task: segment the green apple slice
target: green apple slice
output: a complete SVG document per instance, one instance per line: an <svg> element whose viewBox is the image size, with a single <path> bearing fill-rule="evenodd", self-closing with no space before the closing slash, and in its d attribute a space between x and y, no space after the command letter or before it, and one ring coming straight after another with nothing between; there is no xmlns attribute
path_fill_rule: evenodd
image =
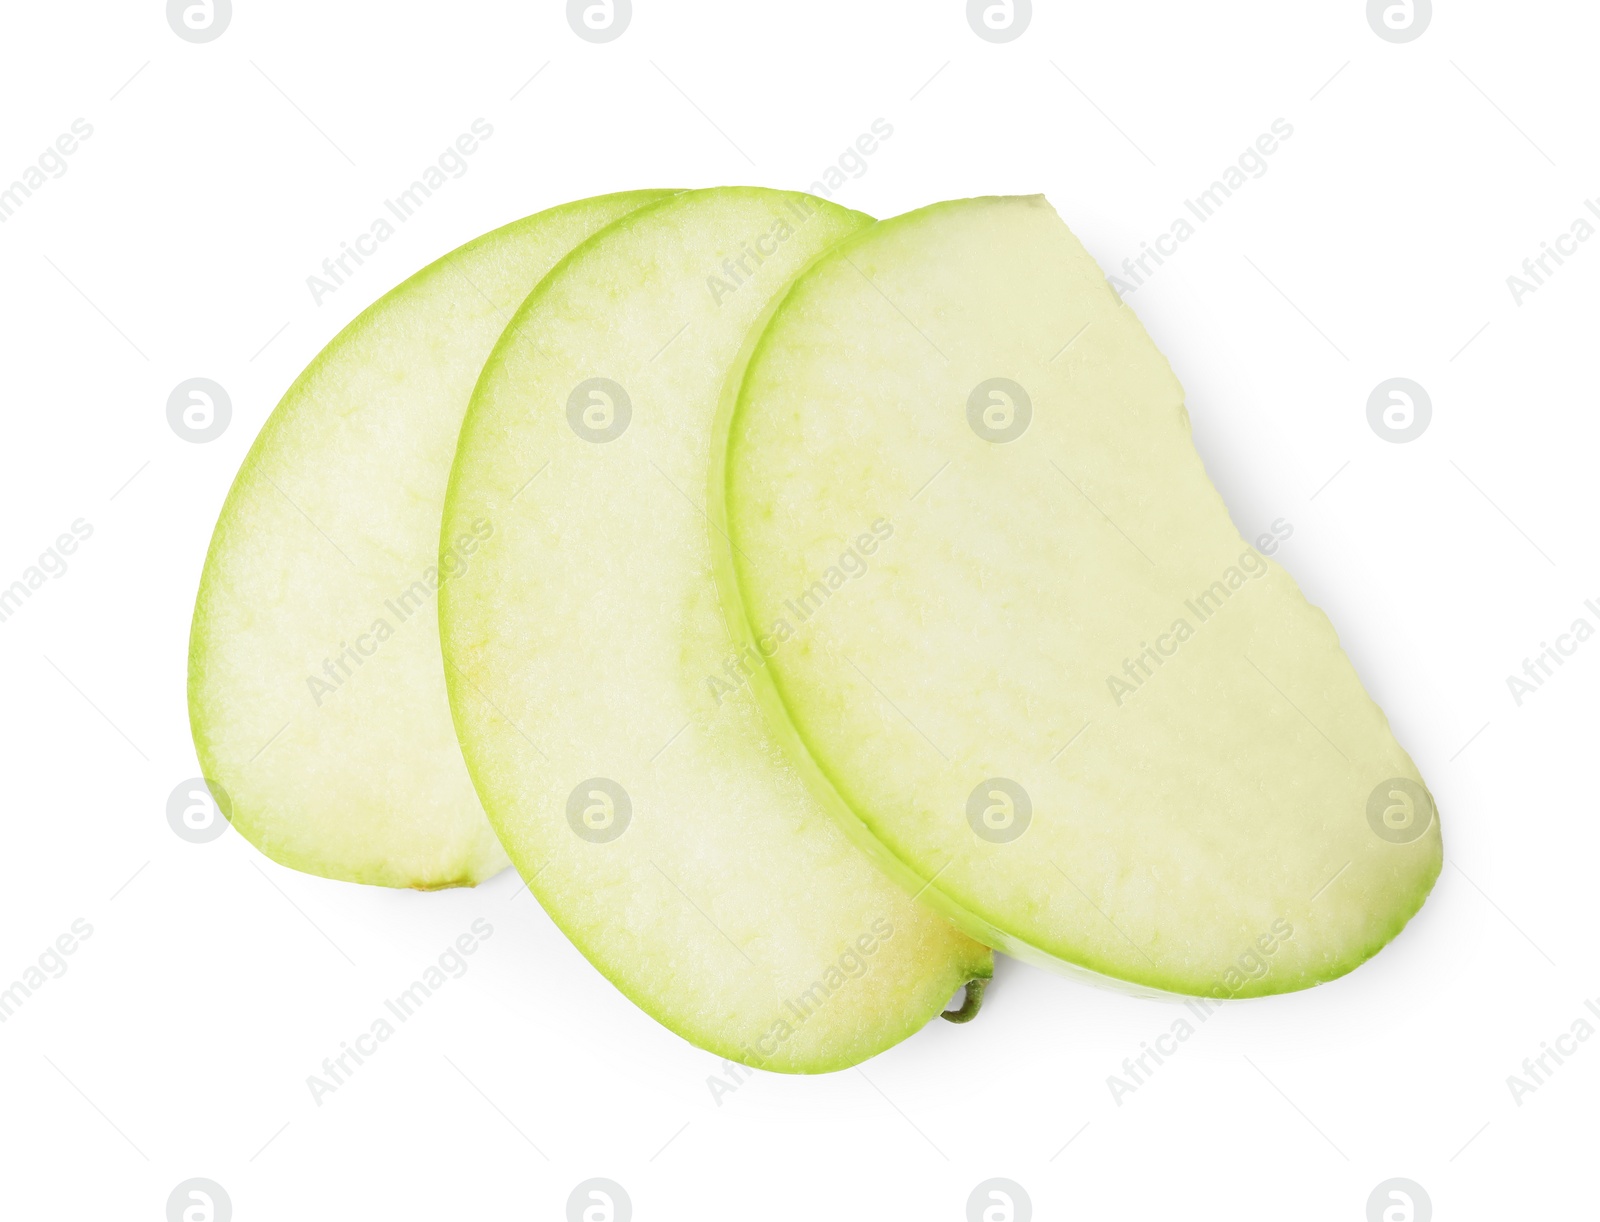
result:
<svg viewBox="0 0 1600 1222"><path fill-rule="evenodd" d="M820 260L791 288L758 341L721 429L725 471L723 583L771 718L842 824L906 885L980 941L1023 958L1165 992L1240 997L1300 989L1345 973L1383 947L1419 908L1441 868L1441 837L1431 797L1340 648L1334 629L1285 572L1240 537L1194 450L1180 384L1134 315L1042 197L977 199L938 205L868 228Z"/></svg>
<svg viewBox="0 0 1600 1222"><path fill-rule="evenodd" d="M438 644L435 588L471 563L473 528L440 558L439 519L457 434L482 363L522 300L561 257L599 228L665 193L648 191L596 198L552 209L491 232L436 261L384 296L341 331L294 383L262 429L226 498L206 561L190 633L189 690L191 725L204 777L225 792L233 826L269 857L301 871L347 881L428 889L479 883L508 864L472 790L451 725Z"/></svg>
<svg viewBox="0 0 1600 1222"><path fill-rule="evenodd" d="M462 431L443 520L445 547L481 523L493 529L464 574L442 587L439 612L451 703L467 764L491 820L533 893L579 950L632 1001L682 1037L722 1056L770 1070L813 1073L853 1065L920 1029L966 982L990 975L990 954L902 893L835 827L770 737L751 694L723 679L733 650L712 574L713 544L702 504L721 385L762 307L816 254L870 220L806 195L729 187L683 194L636 212L579 247L531 296L487 362Z"/></svg>

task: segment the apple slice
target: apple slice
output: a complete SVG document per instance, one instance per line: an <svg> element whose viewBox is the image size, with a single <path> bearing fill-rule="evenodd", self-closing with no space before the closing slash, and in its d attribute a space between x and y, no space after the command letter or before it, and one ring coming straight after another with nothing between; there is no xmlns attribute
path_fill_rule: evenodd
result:
<svg viewBox="0 0 1600 1222"><path fill-rule="evenodd" d="M487 536L464 573L441 588L441 630L451 702L469 771L498 834L535 895L577 948L631 1000L683 1038L725 1057L770 1070L813 1073L853 1065L918 1030L967 982L990 975L990 954L900 892L836 829L772 740L751 694L726 679L733 649L713 578L711 529L702 508L714 422L724 377L763 306L816 254L870 220L806 195L732 187L686 193L640 210L579 247L530 297L487 363L463 427L443 520L444 548L480 528Z"/></svg>
<svg viewBox="0 0 1600 1222"><path fill-rule="evenodd" d="M189 690L191 725L203 775L226 795L233 825L266 855L295 869L335 879L427 889L478 883L508 864L472 792L451 725L438 646L435 588L471 563L472 529L440 558L439 521L455 440L478 372L509 318L555 261L599 228L664 193L648 191L602 197L555 208L493 231L441 258L380 299L339 333L288 390L253 445L223 507L206 561L191 630Z"/></svg>
<svg viewBox="0 0 1600 1222"><path fill-rule="evenodd" d="M726 475L723 578L734 621L773 721L843 824L903 882L980 941L1023 958L1163 991L1234 998L1303 988L1348 972L1391 940L1421 905L1441 867L1441 835L1430 795L1343 653L1331 624L1284 572L1238 535L1193 446L1180 385L1134 315L1042 197L977 199L937 205L869 228L831 252L795 283L758 341L722 430Z"/></svg>

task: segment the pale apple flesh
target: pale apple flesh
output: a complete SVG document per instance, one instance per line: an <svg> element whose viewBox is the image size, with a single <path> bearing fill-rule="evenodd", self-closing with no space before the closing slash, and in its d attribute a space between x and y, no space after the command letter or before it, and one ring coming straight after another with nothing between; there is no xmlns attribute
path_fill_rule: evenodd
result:
<svg viewBox="0 0 1600 1222"><path fill-rule="evenodd" d="M427 889L479 883L508 864L471 788L451 724L437 637L436 588L469 565L484 530L469 523L440 559L439 519L459 427L483 361L527 293L562 256L596 230L664 192L635 192L573 203L507 225L441 258L386 295L341 331L295 382L260 432L226 500L206 561L192 625L189 670L190 722L204 775L226 794L233 826L266 855L300 871L355 882Z"/></svg>
<svg viewBox="0 0 1600 1222"><path fill-rule="evenodd" d="M969 980L989 977L990 954L896 888L831 822L774 740L740 676L712 572L715 533L704 512L707 471L723 378L767 302L816 255L870 219L804 195L754 189L686 192L630 215L579 248L533 294L488 361L463 428L444 517L444 545L484 523L493 528L464 573L441 589L441 627L451 701L466 761L489 816L534 895L583 954L630 999L680 1036L721 1056L771 1070L814 1073L855 1064L917 1031Z"/></svg>
<svg viewBox="0 0 1600 1222"><path fill-rule="evenodd" d="M784 741L842 825L895 876L977 939L1023 958L1152 990L1237 998L1303 988L1345 973L1389 943L1421 905L1441 868L1438 815L1415 767L1358 678L1326 616L1234 526L1193 445L1181 386L1137 319L1045 200L986 198L938 205L859 231L797 280L755 344L723 425L723 585L735 632L766 659L750 678Z"/></svg>

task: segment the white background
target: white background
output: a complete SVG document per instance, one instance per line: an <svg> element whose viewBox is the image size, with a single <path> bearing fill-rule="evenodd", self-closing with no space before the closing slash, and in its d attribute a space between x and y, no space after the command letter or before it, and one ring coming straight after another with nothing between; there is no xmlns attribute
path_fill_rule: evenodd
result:
<svg viewBox="0 0 1600 1222"><path fill-rule="evenodd" d="M1025 1187L1037 1218L1364 1219L1372 1188L1394 1175L1421 1183L1439 1220L1591 1216L1599 1039L1517 1105L1505 1081L1598 998L1593 760L1600 642L1591 642L1518 708L1505 679L1600 597L1593 529L1597 431L1592 370L1600 242L1592 242L1518 306L1505 281L1600 193L1593 119L1594 5L1448 3L1409 45L1379 39L1358 0L1045 4L1014 43L980 41L958 2L636 0L631 27L607 46L580 41L555 0L237 0L230 29L206 46L179 40L157 0L6 4L0 31L0 186L82 117L95 133L0 229L0 585L10 584L78 517L94 535L0 630L0 741L5 770L0 986L81 917L94 934L0 1029L0 1190L8 1217L162 1219L173 1186L199 1175L224 1185L238 1219L561 1218L572 1186L594 1175L624 1184L636 1218L961 1218L977 1182L1002 1175ZM1430 903L1394 945L1349 977L1307 993L1229 1005L1119 1107L1105 1079L1182 1013L1003 961L979 1022L931 1027L858 1070L808 1080L757 1073L718 1103L706 1083L720 1065L638 1013L571 949L508 874L476 890L423 895L341 885L279 869L235 835L193 846L167 827L167 794L197 771L183 700L189 613L214 517L247 446L294 375L361 308L422 264L488 228L561 201L624 188L749 183L804 189L880 116L895 133L835 198L882 217L956 195L1045 191L1108 271L1153 238L1279 117L1295 135L1131 300L1186 385L1197 442L1246 535L1283 516L1296 528L1278 557L1333 618L1357 667L1427 777L1444 816L1447 863ZM479 916L495 928L469 969L319 1107L305 1081ZM495 136L345 287L316 306L304 281L479 116ZM227 387L235 416L221 439L191 445L167 426L167 393L195 375ZM1395 375L1427 387L1435 416L1420 440L1391 445L1367 426L1368 392Z"/></svg>

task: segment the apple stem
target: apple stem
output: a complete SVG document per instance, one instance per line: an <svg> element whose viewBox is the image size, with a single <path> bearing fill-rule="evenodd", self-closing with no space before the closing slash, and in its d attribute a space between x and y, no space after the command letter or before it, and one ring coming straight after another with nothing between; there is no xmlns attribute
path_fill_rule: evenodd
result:
<svg viewBox="0 0 1600 1222"><path fill-rule="evenodd" d="M967 1023L976 1017L981 1007L985 990L989 982L987 978L972 978L965 984L963 1000L959 1009L942 1011L941 1017L952 1023Z"/></svg>

